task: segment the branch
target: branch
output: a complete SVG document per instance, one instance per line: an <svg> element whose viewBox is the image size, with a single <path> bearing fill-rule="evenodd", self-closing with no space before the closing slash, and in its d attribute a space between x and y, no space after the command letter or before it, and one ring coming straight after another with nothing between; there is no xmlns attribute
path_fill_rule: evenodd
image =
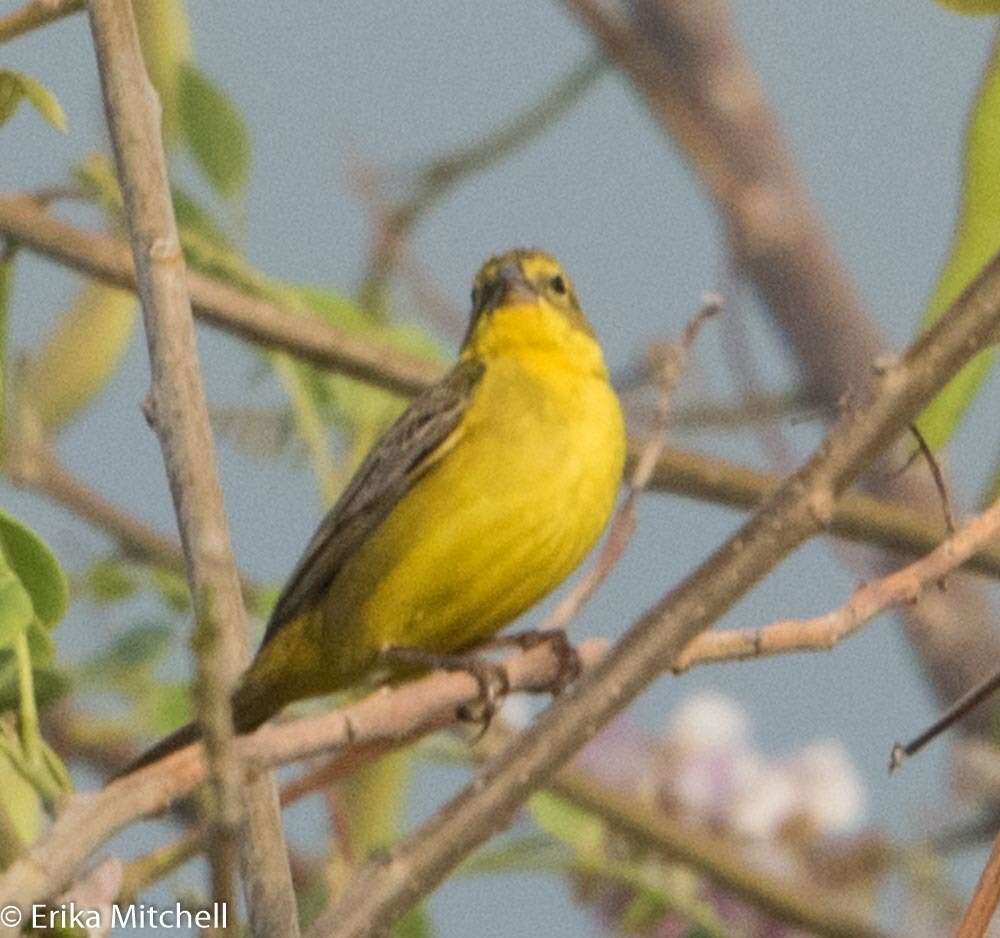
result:
<svg viewBox="0 0 1000 938"><path fill-rule="evenodd" d="M850 402L817 451L742 528L678 586L645 613L599 665L561 696L501 757L495 760L455 799L394 849L386 862L370 864L358 872L338 902L320 917L309 934L350 938L377 933L437 886L462 859L496 832L506 827L524 800L545 783L560 766L655 679L685 647L804 540L821 530L832 518L835 499L883 449L892 444L922 408L966 362L990 342L1000 324L1000 258L995 258L944 318L916 342L904 356L877 369L870 388Z"/></svg>
<svg viewBox="0 0 1000 938"><path fill-rule="evenodd" d="M233 752L231 696L238 669L247 659L246 619L216 470L214 448L198 362L185 266L174 216L160 132L160 107L143 63L131 0L92 0L88 8L105 107L124 199L152 371L149 416L160 440L183 545L196 620L195 637L198 713L208 752L215 801L211 810L215 829L210 857L215 897L235 909L232 878L236 848L240 848L243 878L254 936L298 936L297 913L274 784L266 775L242 791L238 759Z"/></svg>
<svg viewBox="0 0 1000 938"><path fill-rule="evenodd" d="M977 884L976 889L954 938L981 938L985 935L1000 898L1000 832L997 833L989 857Z"/></svg>
<svg viewBox="0 0 1000 938"><path fill-rule="evenodd" d="M675 494L742 509L755 509L781 486L782 477L777 474L762 472L692 451L666 448L660 456L648 487L650 491ZM928 520L927 513L851 491L839 499L828 532L848 540L886 548L905 555L922 556L937 547L948 535L944 525ZM964 565L964 569L994 576L1000 576L1000 544L986 544ZM630 445L628 466L635 465L642 445L632 441Z"/></svg>
<svg viewBox="0 0 1000 938"><path fill-rule="evenodd" d="M642 0L615 6L598 0L565 0L566 5L600 43L607 56L631 79L654 119L686 157L711 197L724 224L736 265L751 282L798 359L809 386L833 414L843 396L870 383L868 364L885 348L884 338L861 303L855 286L837 255L797 167L763 87L737 35L727 0ZM975 585L956 577L949 592L906 612L906 629L940 701L947 703L984 676L986 663L1000 659L1000 645L995 612ZM867 484L882 497L937 511L937 493L925 477L909 474L899 479L880 471ZM966 723L966 729L992 735L995 717L986 709ZM882 573L889 564L876 561Z"/></svg>
<svg viewBox="0 0 1000 938"><path fill-rule="evenodd" d="M893 605L916 602L927 585L939 583L984 544L1000 537L1000 499L990 509L968 522L927 556L886 577L860 587L846 604L824 615L812 618L779 620L761 628L706 632L698 636L677 658L672 667L676 674L698 664L769 656L798 651L828 650L857 631L866 623Z"/></svg>
<svg viewBox="0 0 1000 938"><path fill-rule="evenodd" d="M81 872L93 852L122 829L140 818L155 815L194 791L207 778L203 746L201 742L178 751L148 767L115 780L98 792L70 795L53 824L31 848L28 855L0 874L0 906L12 904L25 910L65 889ZM478 702L482 693L476 678L465 672L437 672L394 688L382 688L357 703L314 717L267 725L252 734L234 741L248 777L282 764L320 754L348 754L371 747L395 747L456 722L458 709ZM503 661L512 691L547 692L563 666L546 642L529 651L516 654ZM592 667L603 653L606 643L596 640L578 647L583 667ZM9 934L0 927L0 937Z"/></svg>
<svg viewBox="0 0 1000 938"><path fill-rule="evenodd" d="M0 44L32 30L84 9L84 0L30 0L25 5L0 19Z"/></svg>
<svg viewBox="0 0 1000 938"><path fill-rule="evenodd" d="M440 377L442 371L437 365L377 342L352 336L318 318L247 294L234 287L190 271L186 281L194 313L205 322L238 337L289 352L314 363L401 394L414 394ZM33 251L94 278L127 289L136 289L135 268L127 245L117 239L84 231L50 216L28 196L0 195L0 233Z"/></svg>
<svg viewBox="0 0 1000 938"><path fill-rule="evenodd" d="M387 282L398 264L406 237L432 206L470 174L483 171L525 146L567 112L607 69L603 56L590 54L529 108L475 142L433 159L419 170L413 192L383 215L358 293L360 303L367 309L379 309Z"/></svg>

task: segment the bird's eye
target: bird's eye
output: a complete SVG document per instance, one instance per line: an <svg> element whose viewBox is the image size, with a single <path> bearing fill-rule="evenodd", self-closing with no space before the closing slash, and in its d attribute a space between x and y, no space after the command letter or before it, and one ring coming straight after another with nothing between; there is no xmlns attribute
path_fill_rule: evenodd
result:
<svg viewBox="0 0 1000 938"><path fill-rule="evenodd" d="M567 294L567 288L565 280L561 275L556 275L550 279L549 284L550 287L556 294L563 295Z"/></svg>

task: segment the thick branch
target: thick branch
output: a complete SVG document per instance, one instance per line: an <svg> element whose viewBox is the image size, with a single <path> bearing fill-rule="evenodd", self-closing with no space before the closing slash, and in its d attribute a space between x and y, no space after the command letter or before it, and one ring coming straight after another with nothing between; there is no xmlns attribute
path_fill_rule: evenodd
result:
<svg viewBox="0 0 1000 938"><path fill-rule="evenodd" d="M494 833L506 827L525 798L547 782L555 770L638 695L664 669L670 667L680 651L796 547L831 521L835 498L893 441L965 362L987 345L1000 324L1000 258L995 259L946 316L901 359L877 369L872 387L850 403L812 458L721 548L637 621L609 655L548 709L514 745L488 767L458 797L393 851L387 862L372 864L358 873L340 901L316 922L311 935L359 938L385 928L405 910L433 889L462 859Z"/></svg>
<svg viewBox="0 0 1000 938"><path fill-rule="evenodd" d="M64 890L79 874L93 852L126 826L140 818L157 814L204 782L206 773L203 745L196 743L141 770L113 781L99 792L76 794L68 799L55 822L25 857L0 875L0 905L13 904L25 909ZM252 735L238 738L236 745L250 774L320 753L334 754L372 746L402 743L454 723L459 708L477 703L482 693L475 678L466 672L438 672L392 689L379 690L359 702L316 717L265 726ZM504 663L512 691L545 691L558 676L561 663L546 643L530 651L514 655ZM578 648L585 667L592 666L604 651L605 644L596 640ZM0 927L0 937L9 934Z"/></svg>
<svg viewBox="0 0 1000 938"><path fill-rule="evenodd" d="M402 394L414 394L441 376L441 369L432 363L370 340L353 337L318 318L249 295L234 287L190 271L186 282L195 314L204 321L233 335L286 351L313 362ZM127 245L116 239L85 231L51 217L38 203L26 196L0 196L0 232L23 246L99 280L127 289L136 289L135 268Z"/></svg>
<svg viewBox="0 0 1000 938"><path fill-rule="evenodd" d="M142 303L152 374L150 417L160 440L178 522L196 618L195 648L198 677L198 712L209 756L214 793L215 836L210 854L216 898L235 905L231 881L237 834L247 821L240 841L243 877L254 935L298 936L297 914L274 785L266 776L243 791L232 743L231 695L238 669L247 658L246 619L216 470L214 446L201 380L184 261L174 216L160 132L158 100L146 74L130 0L92 0L88 8L105 106L129 226L138 290Z"/></svg>
<svg viewBox="0 0 1000 938"><path fill-rule="evenodd" d="M808 619L788 619L775 622L761 628L704 632L682 651L674 663L675 672L684 671L693 665L728 660L768 656L797 651L829 650L886 609L897 604L917 602L921 594L930 584L943 583L943 579L983 545L1000 538L1000 500L988 510L970 521L927 556L889 575L860 587L846 604L821 616Z"/></svg>
<svg viewBox="0 0 1000 938"><path fill-rule="evenodd" d="M600 0L564 0L597 39L607 55L631 79L653 117L686 156L715 203L729 237L730 247L741 272L751 281L798 360L810 388L832 413L845 394L869 383L868 365L884 347L883 337L862 305L853 283L837 255L796 166L761 83L738 39L727 0L637 0L630 4L605 3ZM904 616L908 634L939 700L947 704L984 676L987 663L1000 659L1000 638L995 625L996 615L974 585L956 576L948 593L929 598ZM879 472L866 483L884 498L937 510L938 497L933 485L919 474ZM991 734L995 717L984 708L967 721L964 728Z"/></svg>

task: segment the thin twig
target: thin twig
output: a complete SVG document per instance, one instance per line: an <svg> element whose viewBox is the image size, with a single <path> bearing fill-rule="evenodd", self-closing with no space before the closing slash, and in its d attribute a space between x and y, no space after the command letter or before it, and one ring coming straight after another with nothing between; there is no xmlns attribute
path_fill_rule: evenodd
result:
<svg viewBox="0 0 1000 938"><path fill-rule="evenodd" d="M981 546L1000 537L1000 500L989 509L969 521L927 556L891 574L860 587L846 604L821 616L805 619L784 619L759 628L704 632L682 651L674 663L674 672L682 672L697 664L762 657L792 652L829 650L857 631L866 623L891 606L917 602L922 591L959 566Z"/></svg>
<svg viewBox="0 0 1000 938"><path fill-rule="evenodd" d="M108 124L125 205L152 369L151 397L153 422L161 444L185 555L196 620L195 638L198 714L207 747L214 798L210 816L215 829L210 854L214 896L235 911L234 891L235 855L239 847L245 893L254 936L298 936L297 913L273 782L266 775L244 787L232 739L231 695L238 669L247 658L247 625L216 468L214 447L201 380L183 257L173 209L160 131L160 105L145 70L131 0L92 0L88 8Z"/></svg>
<svg viewBox="0 0 1000 938"><path fill-rule="evenodd" d="M301 358L401 394L411 395L439 379L443 370L432 362L407 354L382 343L348 334L317 317L250 295L233 286L194 272L188 272L186 281L195 314L205 322L231 334L267 346L283 349ZM136 289L135 269L128 245L117 239L89 232L55 219L28 196L4 195L0 197L0 232L28 249L104 282L128 289Z"/></svg>
<svg viewBox="0 0 1000 938"><path fill-rule="evenodd" d="M344 371L359 379L406 394L422 390L442 375L442 368L355 337L348 337L317 319L261 300L213 279L189 272L188 281L196 314L217 326L250 341L280 348L323 367ZM125 243L87 232L52 218L26 197L0 197L0 233L6 233L23 246L113 285L135 289L131 256ZM757 508L780 485L781 477L689 451L666 448L661 455L647 490L684 495L741 509ZM838 536L912 555L924 554L942 541L948 532L929 521L923 512L852 492L842 498L830 530ZM1000 577L1000 548L992 546L971 560L967 568ZM642 444L630 446L630 467L634 465Z"/></svg>
<svg viewBox="0 0 1000 938"><path fill-rule="evenodd" d="M981 703L992 696L1000 687L1000 670L998 670L963 695L937 719L934 723L909 742L905 744L895 743L891 751L889 765L890 772L895 771L908 758L916 754L938 736L963 718Z"/></svg>
<svg viewBox="0 0 1000 938"><path fill-rule="evenodd" d="M858 292L832 243L781 128L781 122L742 43L730 0L635 0L623 5L597 0L563 0L633 84L655 120L681 152L715 204L733 257L802 367L804 380L821 396L826 412L834 416L844 395L862 392L872 381L869 365L886 347L885 338L859 298ZM1000 660L1000 635L996 628L996 613L976 583L956 577L947 592L904 612L904 627L940 702L950 701L983 676L984 662ZM883 499L900 501L927 513L938 508L938 495L922 474L896 478L879 470L865 481ZM992 735L996 716L985 708L963 724L963 731ZM872 558L878 576L892 568L892 558ZM882 458L886 466L895 456L887 451Z"/></svg>
<svg viewBox="0 0 1000 938"><path fill-rule="evenodd" d="M0 874L0 906L11 904L23 909L63 891L80 873L94 851L123 828L141 818L157 814L196 789L206 778L204 747L201 742L178 751L148 767L113 781L100 791L70 795L52 825L31 848L29 853ZM446 726L455 725L459 708L479 701L482 689L470 673L439 671L394 688L382 688L358 702L318 716L265 726L251 735L239 737L235 743L249 774L323 753L334 755L385 744L396 747ZM503 662L512 691L548 692L563 665L546 642L529 651L516 653ZM607 643L595 639L577 647L584 668L592 667L605 651ZM0 938L13 934L0 927Z"/></svg>
<svg viewBox="0 0 1000 938"><path fill-rule="evenodd" d="M526 145L554 123L574 106L606 69L604 56L590 54L575 66L536 102L523 112L473 143L433 159L417 171L411 194L387 210L375 206L377 233L358 292L359 301L364 308L377 310L382 306L386 285L399 263L407 236L430 209L468 176L493 166Z"/></svg>
<svg viewBox="0 0 1000 938"><path fill-rule="evenodd" d="M594 563L584 576L562 600L540 626L541 630L565 629L589 600L618 563L635 531L637 502L650 480L665 447L665 441L673 394L684 370L690 350L705 320L721 311L723 299L715 294L706 294L698 313L686 326L680 340L660 348L655 376L659 391L656 418L648 438L632 468L626 497L611 523L606 540Z"/></svg>
<svg viewBox="0 0 1000 938"><path fill-rule="evenodd" d="M1000 831L994 840L989 857L980 877L975 891L957 932L954 938L983 938L1000 900Z"/></svg>
<svg viewBox="0 0 1000 938"><path fill-rule="evenodd" d="M20 8L0 19L0 44L69 15L83 10L85 5L84 0L30 0Z"/></svg>
<svg viewBox="0 0 1000 938"><path fill-rule="evenodd" d="M947 487L942 470L934 454L916 423L909 428L911 434L916 440L919 452L923 457L929 468L936 489L939 495L946 528L950 533L954 532L955 528Z"/></svg>
<svg viewBox="0 0 1000 938"><path fill-rule="evenodd" d="M310 934L327 938L359 938L388 927L397 917L436 887L471 851L508 824L528 796L546 783L556 769L627 705L691 642L796 547L830 522L836 498L880 452L892 444L926 404L963 365L992 341L1000 325L1000 257L994 258L959 301L897 361L874 375L871 385L846 404L841 415L816 452L750 520L693 573L639 618L603 661L554 702L515 743L475 778L470 786L394 849L387 862L370 864L358 872L341 899L318 919Z"/></svg>

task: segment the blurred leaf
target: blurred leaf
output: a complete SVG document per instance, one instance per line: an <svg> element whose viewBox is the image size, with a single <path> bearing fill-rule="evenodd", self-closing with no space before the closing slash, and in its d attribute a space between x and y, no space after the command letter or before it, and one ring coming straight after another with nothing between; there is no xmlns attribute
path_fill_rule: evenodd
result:
<svg viewBox="0 0 1000 938"><path fill-rule="evenodd" d="M22 73L9 70L0 70L0 125L4 124L16 111L22 100L28 101L51 126L64 133L68 130L65 114L56 97L37 81Z"/></svg>
<svg viewBox="0 0 1000 938"><path fill-rule="evenodd" d="M29 845L35 841L41 832L44 821L44 816L42 800L35 788L15 763L16 756L5 749L0 749L0 798L8 818L22 842Z"/></svg>
<svg viewBox="0 0 1000 938"><path fill-rule="evenodd" d="M435 932L428 912L423 905L412 908L399 918L393 926L391 932L393 938L432 938Z"/></svg>
<svg viewBox="0 0 1000 938"><path fill-rule="evenodd" d="M133 597L140 588L140 584L129 564L115 557L107 557L94 562L86 572L82 585L83 591L97 602L103 604L118 602Z"/></svg>
<svg viewBox="0 0 1000 938"><path fill-rule="evenodd" d="M0 249L0 460L3 454L3 442L6 425L6 406L7 396L10 390L8 386L9 374L7 355L7 348L9 313L9 304L13 277L15 252L12 247Z"/></svg>
<svg viewBox="0 0 1000 938"><path fill-rule="evenodd" d="M160 735L171 732L193 718L194 712L191 704L190 691L187 682L176 682L165 684L156 684L140 702L140 716L153 734Z"/></svg>
<svg viewBox="0 0 1000 938"><path fill-rule="evenodd" d="M178 187L173 187L172 196L177 224L183 233L192 233L218 248L232 250L231 243L208 211L201 206L190 194Z"/></svg>
<svg viewBox="0 0 1000 938"><path fill-rule="evenodd" d="M51 433L64 426L90 403L115 373L128 347L137 319L138 301L134 293L89 280L82 287L69 310L64 314L38 353L31 360L25 374L24 393L45 429Z"/></svg>
<svg viewBox="0 0 1000 938"><path fill-rule="evenodd" d="M536 824L548 834L573 848L578 855L597 856L602 853L605 839L605 830L603 822L596 817L566 800L548 792L541 792L531 797L528 803L530 813Z"/></svg>
<svg viewBox="0 0 1000 938"><path fill-rule="evenodd" d="M150 681L153 670L166 654L174 635L173 627L160 623L145 623L131 627L128 631L117 637L105 648L88 659L80 668L80 679L103 688L114 687L127 692L137 688L145 689L146 682Z"/></svg>
<svg viewBox="0 0 1000 938"><path fill-rule="evenodd" d="M180 126L179 100L180 66L190 58L191 50L190 30L184 3L180 0L140 0L133 4L143 56L148 74L159 96L162 108L162 132L165 144L169 146L176 141Z"/></svg>
<svg viewBox="0 0 1000 938"><path fill-rule="evenodd" d="M1000 13L1000 0L936 0L941 6L963 14L975 15L992 14Z"/></svg>
<svg viewBox="0 0 1000 938"><path fill-rule="evenodd" d="M639 888L635 895L622 914L619 925L624 933L633 933L645 931L656 925L671 909L662 891L646 888Z"/></svg>
<svg viewBox="0 0 1000 938"><path fill-rule="evenodd" d="M925 313L923 324L925 329L942 315L1000 249L1000 38L995 44L968 126L965 145L961 212L950 254ZM937 450L951 437L979 390L993 363L994 351L986 351L974 358L939 394L918 419L918 427L931 448Z"/></svg>
<svg viewBox="0 0 1000 938"><path fill-rule="evenodd" d="M179 101L182 130L194 157L207 178L218 192L227 197L241 196L248 180L250 163L250 141L242 117L227 95L192 64L185 62L179 66Z"/></svg>
<svg viewBox="0 0 1000 938"><path fill-rule="evenodd" d="M986 488L985 494L980 505L984 510L991 505L998 499L1000 499L1000 460L998 460L991 478Z"/></svg>
<svg viewBox="0 0 1000 938"><path fill-rule="evenodd" d="M42 624L51 628L63 617L68 604L69 595L67 579L53 554L38 535L29 528L0 509L0 544L7 563L30 597L35 615Z"/></svg>
<svg viewBox="0 0 1000 938"><path fill-rule="evenodd" d="M87 155L84 159L72 167L71 174L85 195L99 206L111 222L117 227L123 229L125 224L123 199L112 160L105 154L96 152Z"/></svg>
<svg viewBox="0 0 1000 938"><path fill-rule="evenodd" d="M190 594L187 582L182 575L162 568L152 568L151 573L152 584L165 606L172 612L188 612L191 608Z"/></svg>
<svg viewBox="0 0 1000 938"><path fill-rule="evenodd" d="M548 835L537 833L510 839L499 846L478 851L458 868L461 874L503 874L517 872L543 872L564 873L570 871L575 863L573 855L563 843L557 843Z"/></svg>
<svg viewBox="0 0 1000 938"><path fill-rule="evenodd" d="M8 564L4 551L0 548L0 650L12 647L17 639L24 633L34 618L34 609L30 596L12 567Z"/></svg>
<svg viewBox="0 0 1000 938"><path fill-rule="evenodd" d="M412 769L412 753L405 749L400 749L362 766L346 778L340 787L352 851L357 858L364 860L374 853L388 848L399 836L402 818L406 807L406 793Z"/></svg>
<svg viewBox="0 0 1000 938"><path fill-rule="evenodd" d="M52 665L32 666L36 706L43 708L62 698L72 688L72 682L68 674L62 669ZM0 713L16 710L20 705L20 689L18 681L16 661L13 651L0 651Z"/></svg>

